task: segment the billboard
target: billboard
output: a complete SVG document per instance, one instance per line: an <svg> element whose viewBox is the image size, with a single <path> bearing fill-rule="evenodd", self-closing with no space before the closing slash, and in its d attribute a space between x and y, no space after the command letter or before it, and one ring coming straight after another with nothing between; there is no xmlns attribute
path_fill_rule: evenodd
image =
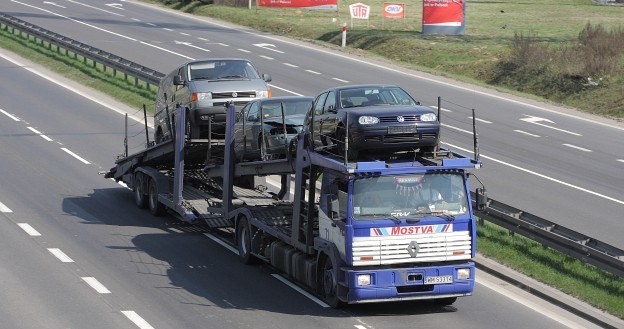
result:
<svg viewBox="0 0 624 329"><path fill-rule="evenodd" d="M465 32L465 0L423 0L423 34L459 34L463 35Z"/></svg>
<svg viewBox="0 0 624 329"><path fill-rule="evenodd" d="M337 10L338 8L337 4L338 0L258 0L257 2L258 6L271 7L294 8L322 9L327 10Z"/></svg>
<svg viewBox="0 0 624 329"><path fill-rule="evenodd" d="M362 3L357 3L349 5L350 14L352 19L369 19L370 8L371 7Z"/></svg>

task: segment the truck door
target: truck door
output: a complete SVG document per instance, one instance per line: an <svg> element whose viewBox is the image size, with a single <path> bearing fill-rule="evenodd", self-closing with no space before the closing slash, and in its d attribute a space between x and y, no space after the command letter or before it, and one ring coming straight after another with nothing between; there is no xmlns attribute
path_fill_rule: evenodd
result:
<svg viewBox="0 0 624 329"><path fill-rule="evenodd" d="M346 262L345 241L347 218L348 196L348 183L340 178L333 178L331 174L324 173L323 182L321 190L319 209L319 233L320 237L334 244L339 252L342 260Z"/></svg>

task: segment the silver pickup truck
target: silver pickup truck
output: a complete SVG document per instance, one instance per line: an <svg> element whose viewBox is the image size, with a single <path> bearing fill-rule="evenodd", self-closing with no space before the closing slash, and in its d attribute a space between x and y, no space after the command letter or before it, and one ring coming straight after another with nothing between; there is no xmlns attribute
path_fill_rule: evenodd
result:
<svg viewBox="0 0 624 329"><path fill-rule="evenodd" d="M271 81L271 77L268 73L260 75L251 62L245 59L231 58L220 58L199 60L188 62L174 70L160 81L154 116L155 133L154 138L157 144L171 138L175 125L178 106L186 108L188 118L187 133L193 138L203 138L207 136L209 124L211 133L224 134L226 105L233 103L237 108L241 108L252 99L272 97L272 93L267 83Z"/></svg>

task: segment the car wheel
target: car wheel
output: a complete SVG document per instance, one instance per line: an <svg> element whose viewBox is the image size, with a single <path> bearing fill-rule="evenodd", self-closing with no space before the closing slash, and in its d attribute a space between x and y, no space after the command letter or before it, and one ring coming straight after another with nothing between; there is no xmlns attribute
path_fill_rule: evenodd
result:
<svg viewBox="0 0 624 329"><path fill-rule="evenodd" d="M346 129L343 127L338 127L336 131L337 143L336 142L338 154L339 157L345 157L345 137ZM349 147L347 154L347 161L356 161L358 158L359 152L357 148L349 135L349 141L348 139Z"/></svg>
<svg viewBox="0 0 624 329"><path fill-rule="evenodd" d="M162 143L164 140L164 135L162 130L159 126L155 135L155 143L158 144Z"/></svg>

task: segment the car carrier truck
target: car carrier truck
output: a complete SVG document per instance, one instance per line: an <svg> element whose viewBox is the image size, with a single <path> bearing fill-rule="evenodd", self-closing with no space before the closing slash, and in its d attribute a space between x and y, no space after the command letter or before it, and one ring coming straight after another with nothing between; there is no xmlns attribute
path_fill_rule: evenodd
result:
<svg viewBox="0 0 624 329"><path fill-rule="evenodd" d="M348 161L333 155L314 152L309 137L304 133L297 135L297 152L282 159L264 161L236 162L234 155L234 108L230 107L226 117L225 140L194 140L184 134L185 110L180 110L174 139L118 159L115 166L104 176L126 183L133 191L136 204L156 215L169 213L187 222L207 224L212 229L230 228L235 232L232 243L236 245L243 263L267 262L324 299L332 307L347 304L428 299L442 305L452 304L458 297L471 295L474 289L475 269L476 225L468 180L469 171L480 167L475 133L475 158L470 158L440 148L429 157L413 156L409 158L367 159L363 161ZM272 175L282 178L279 192L269 192L261 178Z"/></svg>

